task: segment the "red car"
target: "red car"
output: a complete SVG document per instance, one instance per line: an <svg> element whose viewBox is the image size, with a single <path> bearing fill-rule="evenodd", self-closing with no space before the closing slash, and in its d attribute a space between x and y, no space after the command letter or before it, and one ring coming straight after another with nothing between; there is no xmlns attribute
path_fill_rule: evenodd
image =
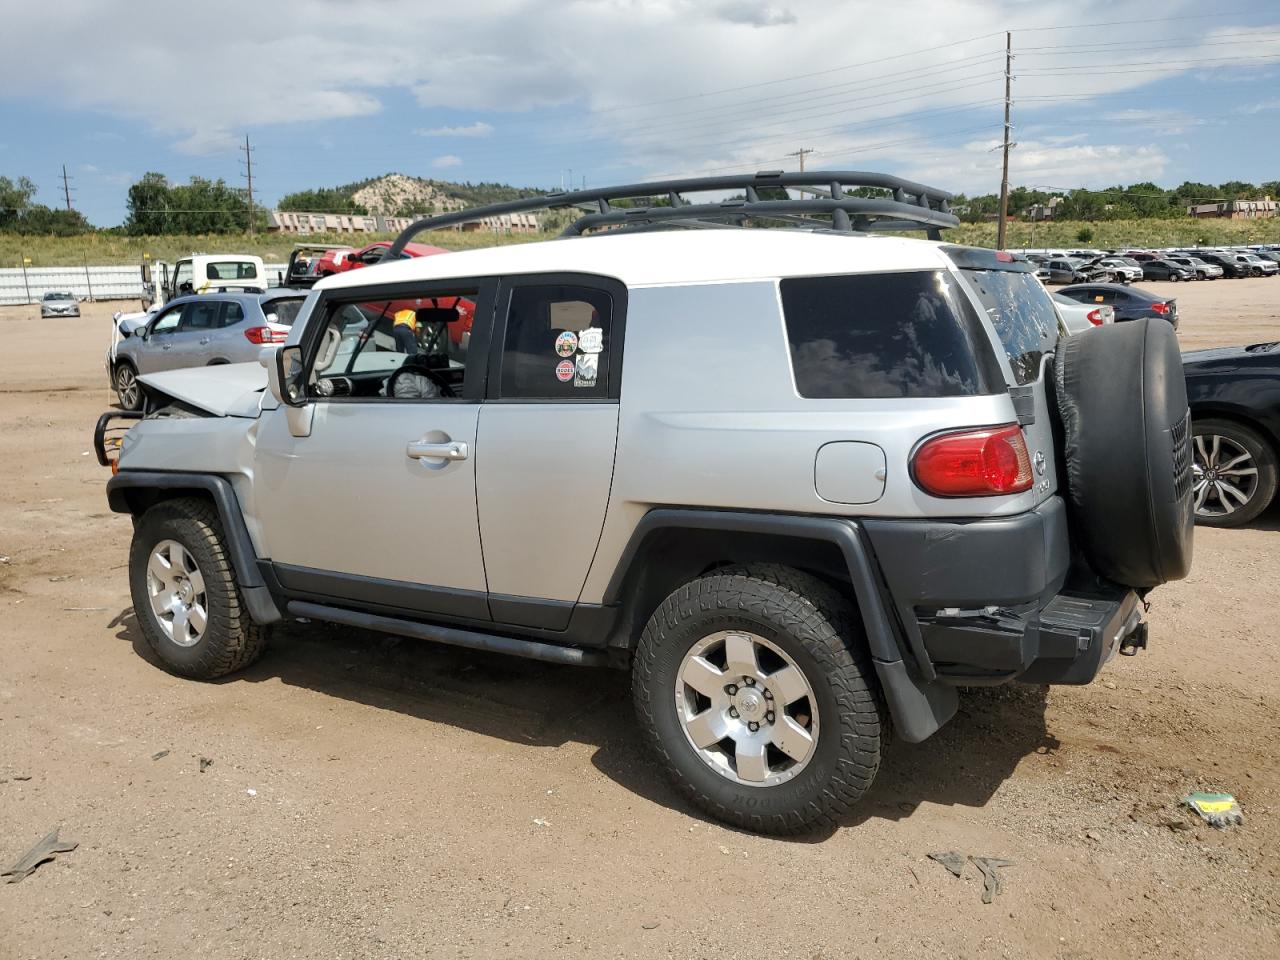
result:
<svg viewBox="0 0 1280 960"><path fill-rule="evenodd" d="M321 277L328 276L380 263L391 241L376 241L360 249L336 249L326 251L315 264L314 273ZM463 335L470 332L473 323L474 305L471 301L461 298L437 298L431 302L431 306L456 308L460 316L460 321L449 324L449 337L455 345L460 343ZM401 259L448 253L446 249L426 244L407 243ZM392 304L391 313L404 309L415 309L421 303L405 301Z"/></svg>
<svg viewBox="0 0 1280 960"><path fill-rule="evenodd" d="M383 240L358 249L337 249L326 251L319 259L313 271L321 277L369 266L380 262L392 242ZM408 243L402 255L404 259L447 253L446 249L424 244Z"/></svg>

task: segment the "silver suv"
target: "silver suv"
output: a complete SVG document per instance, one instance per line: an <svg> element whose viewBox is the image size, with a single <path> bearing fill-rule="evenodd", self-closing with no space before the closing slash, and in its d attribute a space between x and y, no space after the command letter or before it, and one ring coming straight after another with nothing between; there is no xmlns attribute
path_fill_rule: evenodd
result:
<svg viewBox="0 0 1280 960"><path fill-rule="evenodd" d="M280 289L262 293L217 293L179 297L137 324L117 323L106 361L108 376L124 409L134 411L143 408L143 390L137 381L139 375L185 367L218 364L255 362L264 344L283 343L305 297L301 291Z"/></svg>
<svg viewBox="0 0 1280 960"><path fill-rule="evenodd" d="M891 737L922 741L956 713L958 687L1009 682L1087 683L1116 652L1134 653L1147 642L1140 596L1188 570L1192 532L1186 394L1169 324L1113 324L1061 339L1058 313L1025 261L1006 254L867 232L870 228L937 231L955 222L942 191L880 175L822 172L645 184L537 198L431 218L409 228L391 249L391 261L317 283L284 344L252 365L142 376L151 407L114 448L115 412L101 419L95 444L116 472L107 485L111 508L135 516L129 580L142 634L170 671L205 680L252 663L280 619L306 618L562 663L629 668L640 729L680 789L714 817L760 832L794 833L839 820L870 786ZM419 230L548 205L588 210L566 232L598 235L404 260L394 255ZM701 190L744 193L739 201L695 202L686 195ZM750 229L754 223L778 220L794 229ZM352 510L351 491L367 491L367 503Z"/></svg>

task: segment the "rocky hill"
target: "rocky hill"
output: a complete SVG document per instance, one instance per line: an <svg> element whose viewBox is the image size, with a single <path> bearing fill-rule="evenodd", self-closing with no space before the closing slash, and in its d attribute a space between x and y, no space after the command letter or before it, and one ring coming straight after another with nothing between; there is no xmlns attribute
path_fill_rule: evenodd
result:
<svg viewBox="0 0 1280 960"><path fill-rule="evenodd" d="M287 195L280 200L279 209L300 211L341 213L356 212L394 216L443 212L539 194L546 191L530 188L519 188L497 183L459 183L414 177L398 173L390 173L380 177L335 187L301 191Z"/></svg>

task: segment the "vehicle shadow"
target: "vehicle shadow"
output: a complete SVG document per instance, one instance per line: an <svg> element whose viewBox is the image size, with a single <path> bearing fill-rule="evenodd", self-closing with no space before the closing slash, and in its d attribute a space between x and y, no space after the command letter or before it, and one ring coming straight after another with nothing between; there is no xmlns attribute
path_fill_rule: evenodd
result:
<svg viewBox="0 0 1280 960"><path fill-rule="evenodd" d="M548 749L576 742L596 747L591 761L597 770L637 796L705 822L715 822L686 802L649 756L634 725L628 675L620 670L563 666L406 639L325 623L290 623L274 629L269 651L256 665L216 683L252 683L273 680L350 701L524 745ZM871 819L904 820L922 803L983 807L1028 754L1054 752L1060 744L1045 728L1046 688L1016 685L963 691L958 715L923 744L891 743L872 790L840 826L855 827ZM143 638L131 609L126 609L109 624L142 658L163 669ZM799 842L819 842L834 833L834 828L795 838Z"/></svg>

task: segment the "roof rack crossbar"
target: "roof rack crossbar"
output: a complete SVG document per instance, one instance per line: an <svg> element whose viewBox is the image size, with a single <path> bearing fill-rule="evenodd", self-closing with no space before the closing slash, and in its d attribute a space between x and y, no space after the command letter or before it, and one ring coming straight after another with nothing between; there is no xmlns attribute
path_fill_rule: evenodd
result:
<svg viewBox="0 0 1280 960"><path fill-rule="evenodd" d="M818 214L831 216L834 229L846 231L857 229L904 229L897 224L910 223L909 229L926 229L931 233L958 225L958 219L950 212L947 191L884 174L858 171L818 171L794 174L776 170L747 175L710 176L560 192L465 209L417 220L402 231L384 255L384 259L397 259L414 236L422 232L503 215L576 207L596 211L580 217L565 230L564 236L576 236L588 229L641 221L722 219L777 214ZM686 193L740 191L745 198L729 203L693 203L682 195ZM798 199L760 200L759 188L803 188ZM860 186L889 191L890 197L855 197L848 194ZM646 205L617 207L611 201L647 201ZM655 198L663 198L670 206L656 206Z"/></svg>

